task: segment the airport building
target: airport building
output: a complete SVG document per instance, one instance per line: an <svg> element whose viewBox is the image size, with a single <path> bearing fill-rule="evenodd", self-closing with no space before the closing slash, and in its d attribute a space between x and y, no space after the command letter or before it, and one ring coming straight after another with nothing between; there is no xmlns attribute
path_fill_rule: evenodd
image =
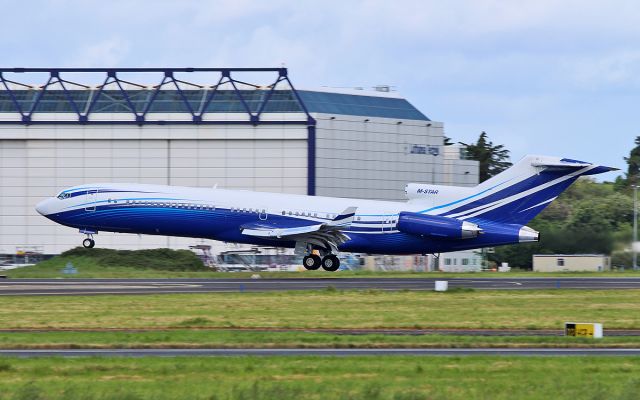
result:
<svg viewBox="0 0 640 400"><path fill-rule="evenodd" d="M321 89L305 90L294 87L285 68L227 69L190 68L178 69L13 69L0 69L0 254L14 254L19 247L54 254L79 245L83 238L75 229L59 226L36 213L34 207L39 200L56 195L63 188L87 183L125 182L225 188L329 196L392 200L403 200L405 183L418 182L463 186L478 184L478 162L463 159L457 146L443 146L443 124L431 120L408 101L384 86L368 90ZM158 247L186 248L203 240L101 233L95 238L99 247L132 249Z"/></svg>
<svg viewBox="0 0 640 400"><path fill-rule="evenodd" d="M610 257L602 254L538 254L533 256L533 272L566 272L570 271L577 272L599 272L611 270L611 261Z"/></svg>

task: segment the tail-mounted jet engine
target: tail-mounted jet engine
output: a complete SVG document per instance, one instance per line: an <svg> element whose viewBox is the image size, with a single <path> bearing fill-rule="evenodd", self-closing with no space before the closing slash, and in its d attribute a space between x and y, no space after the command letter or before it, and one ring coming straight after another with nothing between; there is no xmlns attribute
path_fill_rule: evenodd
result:
<svg viewBox="0 0 640 400"><path fill-rule="evenodd" d="M469 239L477 237L483 231L477 224L452 218L408 212L400 212L397 227L399 231L410 234L422 236L428 236L446 239Z"/></svg>

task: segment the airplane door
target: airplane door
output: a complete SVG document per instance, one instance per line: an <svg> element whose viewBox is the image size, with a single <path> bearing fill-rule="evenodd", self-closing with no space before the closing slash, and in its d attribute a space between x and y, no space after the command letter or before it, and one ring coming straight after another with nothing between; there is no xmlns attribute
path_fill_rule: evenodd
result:
<svg viewBox="0 0 640 400"><path fill-rule="evenodd" d="M268 215L265 208L259 210L259 219L262 220L267 220Z"/></svg>
<svg viewBox="0 0 640 400"><path fill-rule="evenodd" d="M98 190L96 189L91 189L93 190L88 190L86 195L85 208L86 211L95 211L96 209L97 194Z"/></svg>
<svg viewBox="0 0 640 400"><path fill-rule="evenodd" d="M383 232L387 232L392 230L393 223L392 222L393 218L391 214L392 213L385 213L385 215L381 218L383 218L382 225L382 230Z"/></svg>

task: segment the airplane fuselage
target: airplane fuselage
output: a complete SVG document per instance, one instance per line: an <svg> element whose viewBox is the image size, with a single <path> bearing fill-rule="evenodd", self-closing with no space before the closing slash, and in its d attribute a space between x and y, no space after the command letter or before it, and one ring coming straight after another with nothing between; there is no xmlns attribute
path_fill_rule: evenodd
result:
<svg viewBox="0 0 640 400"><path fill-rule="evenodd" d="M476 238L453 241L407 234L398 230L398 217L401 212L430 213L422 203L382 201L231 190L131 184L97 184L79 186L63 190L58 197L48 199L38 205L38 211L57 223L80 229L84 233L103 231L142 234L204 238L228 242L285 247L295 247L297 241L286 238L260 238L243 234L241 227L255 223L267 226L281 227L291 225L328 223L347 207L358 207L352 224L343 231L350 239L339 246L339 251L376 254L415 254L434 253L521 242L520 231L523 225L482 223L484 234Z"/></svg>

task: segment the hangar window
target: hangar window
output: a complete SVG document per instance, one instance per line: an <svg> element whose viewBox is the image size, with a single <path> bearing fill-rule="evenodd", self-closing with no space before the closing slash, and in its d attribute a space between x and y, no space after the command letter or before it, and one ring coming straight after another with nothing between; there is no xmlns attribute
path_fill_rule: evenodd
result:
<svg viewBox="0 0 640 400"><path fill-rule="evenodd" d="M282 214L283 215L287 214L286 213L283 209Z"/></svg>
<svg viewBox="0 0 640 400"><path fill-rule="evenodd" d="M451 265L451 259L449 258L445 258L444 261L445 265Z"/></svg>
<svg viewBox="0 0 640 400"><path fill-rule="evenodd" d="M469 259L465 258L463 258L462 261L462 265L469 265Z"/></svg>
<svg viewBox="0 0 640 400"><path fill-rule="evenodd" d="M558 258L557 261L557 266L562 267L566 266L565 265L565 261L564 258Z"/></svg>

